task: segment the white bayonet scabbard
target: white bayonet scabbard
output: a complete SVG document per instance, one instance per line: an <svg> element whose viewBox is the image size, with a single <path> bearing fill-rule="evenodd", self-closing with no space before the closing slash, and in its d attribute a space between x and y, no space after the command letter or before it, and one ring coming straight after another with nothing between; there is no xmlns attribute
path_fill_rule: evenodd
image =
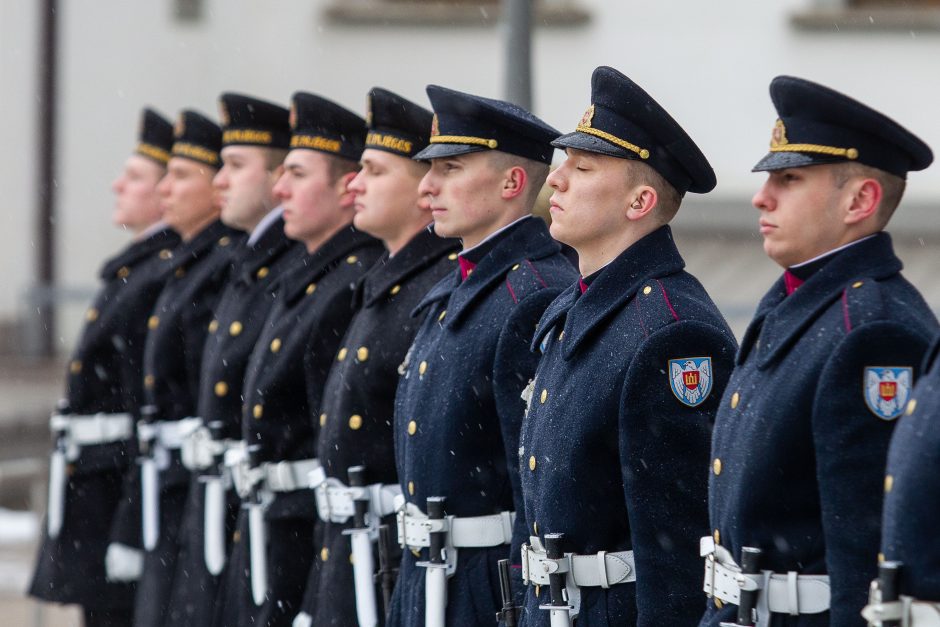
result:
<svg viewBox="0 0 940 627"><path fill-rule="evenodd" d="M425 592L426 614L425 627L445 627L446 623L447 589L446 564L434 565L427 565L426 570Z"/></svg>
<svg viewBox="0 0 940 627"><path fill-rule="evenodd" d="M145 457L140 460L142 509L142 520L143 542L144 548L148 551L154 550L157 546L159 535L159 472L156 461L151 457Z"/></svg>
<svg viewBox="0 0 940 627"><path fill-rule="evenodd" d="M202 477L205 484L204 499L204 519L203 523L204 539L204 559L208 572L213 575L219 575L224 567L226 557L225 544L225 492L222 478L217 476Z"/></svg>
<svg viewBox="0 0 940 627"><path fill-rule="evenodd" d="M267 564L266 560L267 540L267 531L264 516L264 507L260 503L247 505L248 512L251 580L252 596L256 606L261 606L265 599L267 590Z"/></svg>
<svg viewBox="0 0 940 627"><path fill-rule="evenodd" d="M47 530L49 537L54 539L58 537L63 522L65 505L65 492L67 479L66 474L66 457L64 451L56 450L50 455L50 478L48 492L47 517Z"/></svg>
<svg viewBox="0 0 940 627"><path fill-rule="evenodd" d="M357 529L349 533L353 560L356 606L358 622L360 627L376 627L378 623L377 601L375 593L374 574L374 562L369 529Z"/></svg>

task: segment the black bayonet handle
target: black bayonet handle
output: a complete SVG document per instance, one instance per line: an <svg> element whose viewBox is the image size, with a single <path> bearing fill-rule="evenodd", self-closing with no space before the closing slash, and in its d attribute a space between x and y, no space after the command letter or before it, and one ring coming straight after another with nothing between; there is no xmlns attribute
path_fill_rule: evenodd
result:
<svg viewBox="0 0 940 627"><path fill-rule="evenodd" d="M378 532L378 547L379 569L375 576L382 590L385 615L387 616L390 609L392 596L396 582L398 569L392 567L392 558L390 553L391 539L391 533L389 525L379 525Z"/></svg>
<svg viewBox="0 0 940 627"><path fill-rule="evenodd" d="M357 529L362 529L367 527L366 519L369 509L369 498L356 498L354 501L354 508L353 527ZM348 470L349 486L360 488L365 487L366 483L366 470L365 466L360 465L351 467Z"/></svg>
<svg viewBox="0 0 940 627"><path fill-rule="evenodd" d="M433 564L441 564L445 563L444 556L444 551L446 544L446 532L431 532L429 539L429 562ZM445 497L427 497L427 511L429 519L434 520L443 520L445 516Z"/></svg>
<svg viewBox="0 0 940 627"><path fill-rule="evenodd" d="M501 612L497 612L497 622L502 622L507 627L517 627L518 621L519 608L513 605L509 566L509 559L503 559L498 561L498 571L502 604Z"/></svg>
<svg viewBox="0 0 940 627"><path fill-rule="evenodd" d="M759 590L742 590L738 610L737 624L742 627L754 627L755 624L754 615ZM749 575L755 575L759 573L761 550L757 548L749 547L742 547L742 551L741 564L742 574Z"/></svg>
<svg viewBox="0 0 940 627"><path fill-rule="evenodd" d="M549 575L550 589L551 605L560 607L569 605L565 596L565 587L566 575L563 573L553 573ZM545 535L545 542L546 554L549 559L557 560L564 558L564 547L563 547L565 535L561 533L551 533Z"/></svg>
<svg viewBox="0 0 940 627"><path fill-rule="evenodd" d="M896 561L884 561L879 566L879 585L882 603L887 603L899 600L899 584L901 563ZM901 623L896 620L886 620L882 622L882 627L898 627Z"/></svg>

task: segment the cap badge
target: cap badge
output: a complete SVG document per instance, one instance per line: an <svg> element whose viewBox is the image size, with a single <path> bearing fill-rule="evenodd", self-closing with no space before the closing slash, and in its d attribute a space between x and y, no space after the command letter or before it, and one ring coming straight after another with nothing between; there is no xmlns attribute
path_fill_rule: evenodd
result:
<svg viewBox="0 0 940 627"><path fill-rule="evenodd" d="M229 114L226 106L224 101L219 101L219 111L220 119L222 126L229 126L231 122Z"/></svg>
<svg viewBox="0 0 940 627"><path fill-rule="evenodd" d="M177 119L174 126L174 137L178 139L184 135L185 131L185 119L183 115L184 114L180 114Z"/></svg>
<svg viewBox="0 0 940 627"><path fill-rule="evenodd" d="M293 103L291 103L289 111L289 125L292 130L295 130L297 125L297 114L296 105Z"/></svg>
<svg viewBox="0 0 940 627"><path fill-rule="evenodd" d="M870 411L880 418L887 421L893 420L900 416L907 404L913 385L913 372L911 367L866 367L864 374L864 399Z"/></svg>
<svg viewBox="0 0 940 627"><path fill-rule="evenodd" d="M432 120L431 129L430 134L432 137L440 135L439 123L437 114L434 114Z"/></svg>
<svg viewBox="0 0 940 627"><path fill-rule="evenodd" d="M583 115L579 124L580 127L590 128L594 116L595 110L595 105L591 104L587 109Z"/></svg>
<svg viewBox="0 0 940 627"><path fill-rule="evenodd" d="M713 387L712 364L711 357L687 357L668 360L668 370L671 389L676 398L683 404L692 407L698 406L708 398Z"/></svg>
<svg viewBox="0 0 940 627"><path fill-rule="evenodd" d="M782 120L778 119L775 124L772 133L770 144L771 148L775 148L786 145L788 142L786 135L786 128Z"/></svg>
<svg viewBox="0 0 940 627"><path fill-rule="evenodd" d="M371 96L367 96L366 108L365 113L365 117L366 125L370 127L372 126L372 100Z"/></svg>

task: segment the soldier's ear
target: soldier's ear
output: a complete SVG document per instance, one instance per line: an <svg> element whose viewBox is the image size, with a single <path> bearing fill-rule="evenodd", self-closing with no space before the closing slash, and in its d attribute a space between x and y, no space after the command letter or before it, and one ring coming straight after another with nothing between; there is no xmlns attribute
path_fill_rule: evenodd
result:
<svg viewBox="0 0 940 627"><path fill-rule="evenodd" d="M857 224L875 215L883 197L883 188L879 181L873 178L866 178L848 182L846 186L852 194L849 205L844 218L844 223L848 225Z"/></svg>
<svg viewBox="0 0 940 627"><path fill-rule="evenodd" d="M343 209L352 208L355 198L355 194L348 189L348 185L356 176L357 172L347 172L337 180L337 190L340 196L340 204Z"/></svg>
<svg viewBox="0 0 940 627"><path fill-rule="evenodd" d="M501 193L501 197L504 199L516 198L525 191L528 181L528 175L525 169L520 166L515 166L507 170L503 182Z"/></svg>
<svg viewBox="0 0 940 627"><path fill-rule="evenodd" d="M658 202L658 195L656 191L653 187L646 185L642 185L633 189L628 196L629 204L626 211L626 218L632 221L639 220L651 214L652 211Z"/></svg>

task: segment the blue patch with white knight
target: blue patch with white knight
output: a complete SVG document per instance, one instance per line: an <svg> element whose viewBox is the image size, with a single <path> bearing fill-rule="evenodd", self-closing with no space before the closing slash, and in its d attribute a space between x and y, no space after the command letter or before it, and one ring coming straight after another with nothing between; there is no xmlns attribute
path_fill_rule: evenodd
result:
<svg viewBox="0 0 940 627"><path fill-rule="evenodd" d="M893 420L900 416L909 400L913 384L913 371L911 367L866 367L863 376L863 394L867 407L878 417L884 420Z"/></svg>
<svg viewBox="0 0 940 627"><path fill-rule="evenodd" d="M713 388L712 357L686 357L684 358L670 359L668 363L668 375L672 392L680 402L690 407L696 407L706 400Z"/></svg>

